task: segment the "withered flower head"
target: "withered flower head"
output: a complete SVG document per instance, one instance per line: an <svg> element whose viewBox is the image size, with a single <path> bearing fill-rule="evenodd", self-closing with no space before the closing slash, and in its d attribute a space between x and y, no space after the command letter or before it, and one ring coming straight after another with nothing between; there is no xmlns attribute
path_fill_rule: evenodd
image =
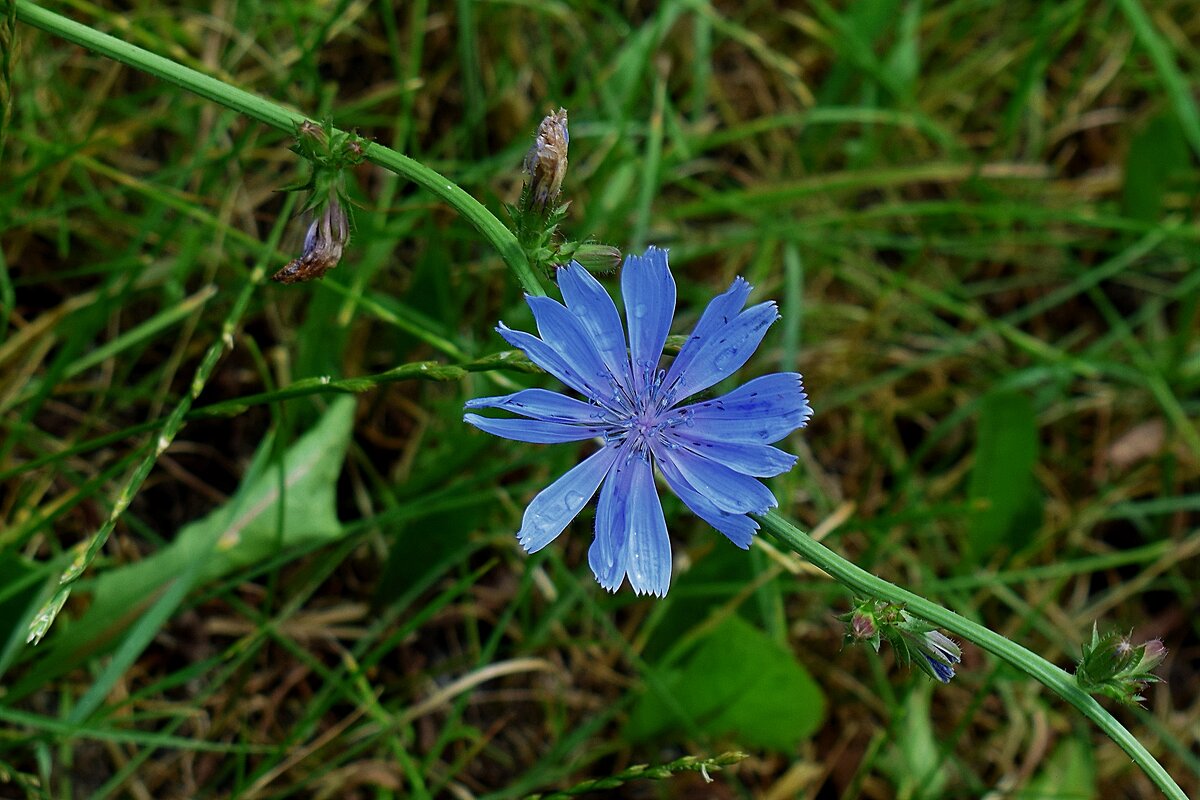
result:
<svg viewBox="0 0 1200 800"><path fill-rule="evenodd" d="M285 284L304 282L320 278L339 263L349 235L348 219L343 208L336 198L329 201L320 217L312 222L307 232L302 255L289 263L272 276L272 280Z"/></svg>
<svg viewBox="0 0 1200 800"><path fill-rule="evenodd" d="M545 117L540 124L534 142L524 159L524 169L527 174L528 201L532 209L542 212L557 201L568 165L568 119L566 109L561 109Z"/></svg>

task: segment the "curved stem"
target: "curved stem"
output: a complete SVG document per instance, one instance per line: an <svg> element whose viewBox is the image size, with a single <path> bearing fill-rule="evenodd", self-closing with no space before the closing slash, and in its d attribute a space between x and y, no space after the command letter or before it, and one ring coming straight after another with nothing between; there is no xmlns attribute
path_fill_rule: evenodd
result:
<svg viewBox="0 0 1200 800"><path fill-rule="evenodd" d="M912 613L973 643L1022 671L1049 688L1089 718L1127 753L1166 796L1175 800L1188 800L1187 796L1161 765L1130 732L1092 697L1077 686L1072 676L1043 658L995 632L867 572L820 544L774 511L757 518L774 537L850 589L872 598L903 604Z"/></svg>
<svg viewBox="0 0 1200 800"><path fill-rule="evenodd" d="M304 115L207 75L23 0L16 0L17 17L21 21L117 61L141 70L207 99L290 134L307 119ZM511 269L526 292L535 295L546 295L545 291L514 234L483 205L452 181L420 163L382 145L370 143L365 152L366 159L425 188L446 202L468 220L495 249Z"/></svg>

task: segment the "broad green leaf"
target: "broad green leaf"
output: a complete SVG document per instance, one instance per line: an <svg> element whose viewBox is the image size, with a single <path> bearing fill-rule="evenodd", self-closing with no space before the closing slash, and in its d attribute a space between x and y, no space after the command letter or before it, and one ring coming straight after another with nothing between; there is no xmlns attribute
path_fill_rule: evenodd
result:
<svg viewBox="0 0 1200 800"><path fill-rule="evenodd" d="M1026 787L1014 795L1014 800L1093 800L1098 797L1094 759L1091 747L1076 737L1062 742L1042 766Z"/></svg>
<svg viewBox="0 0 1200 800"><path fill-rule="evenodd" d="M978 563L1002 548L1014 552L1031 540L1041 520L1042 502L1033 471L1038 457L1038 432L1034 408L1028 396L1014 391L998 391L983 398L980 407L974 463L969 480L969 496L975 511L970 518L969 549Z"/></svg>
<svg viewBox="0 0 1200 800"><path fill-rule="evenodd" d="M171 544L141 561L103 573L92 582L92 603L82 617L65 626L52 640L52 652L39 666L36 676L44 680L88 656L108 649L169 592L177 604L192 586L209 582L240 568L260 562L283 549L336 540L343 530L336 514L336 485L352 428L354 399L342 396L332 403L317 425L278 458L271 459L271 435L260 445L252 466L235 496L224 506L181 529ZM165 622L169 615L159 606L154 615ZM173 578L187 577L187 587L180 588ZM17 689L27 689L24 680Z"/></svg>
<svg viewBox="0 0 1200 800"><path fill-rule="evenodd" d="M696 645L680 667L661 673L661 685L671 696L666 698L650 690L637 701L625 730L628 739L642 742L672 731L693 729L715 737L730 737L742 745L788 751L817 730L825 714L825 698L819 686L790 651L777 644L758 629L736 616L724 621ZM679 720L679 712L687 716Z"/></svg>

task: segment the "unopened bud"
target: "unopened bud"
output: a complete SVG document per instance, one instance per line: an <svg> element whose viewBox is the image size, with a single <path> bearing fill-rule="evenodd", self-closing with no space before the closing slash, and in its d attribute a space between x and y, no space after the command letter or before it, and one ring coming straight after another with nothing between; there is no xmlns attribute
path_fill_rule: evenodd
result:
<svg viewBox="0 0 1200 800"><path fill-rule="evenodd" d="M1147 642L1143 647L1143 652L1140 660L1136 667L1136 671L1141 672L1150 672L1160 666L1165 659L1167 651L1161 640L1155 639Z"/></svg>
<svg viewBox="0 0 1200 800"><path fill-rule="evenodd" d="M877 635L878 629L873 618L871 616L863 614L855 614L851 619L849 632L851 637L858 640L864 640L873 638Z"/></svg>
<svg viewBox="0 0 1200 800"><path fill-rule="evenodd" d="M589 271L596 273L608 273L617 269L622 261L622 254L615 246L595 243L580 243L573 253L572 258Z"/></svg>
<svg viewBox="0 0 1200 800"><path fill-rule="evenodd" d="M1167 652L1161 641L1156 639L1135 646L1128 637L1113 633L1101 637L1095 625L1091 642L1083 647L1080 661L1075 672L1075 678L1078 685L1086 691L1107 696L1127 704L1138 704L1144 699L1140 694L1146 686L1161 681L1152 671L1162 664Z"/></svg>
<svg viewBox="0 0 1200 800"><path fill-rule="evenodd" d="M322 127L318 124L310 120L305 120L297 127L297 135L301 137L312 139L322 143L326 141L325 133Z"/></svg>

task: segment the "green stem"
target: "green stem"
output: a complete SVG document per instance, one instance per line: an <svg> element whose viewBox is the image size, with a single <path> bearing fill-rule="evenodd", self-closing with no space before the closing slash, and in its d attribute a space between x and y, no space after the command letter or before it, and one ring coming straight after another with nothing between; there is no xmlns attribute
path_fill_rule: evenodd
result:
<svg viewBox="0 0 1200 800"><path fill-rule="evenodd" d="M1072 676L1043 658L999 634L861 569L817 542L774 511L757 518L774 537L854 592L874 598L904 605L908 611L975 644L1025 673L1049 688L1089 718L1127 753L1166 796L1175 800L1189 800L1181 788L1139 741L1091 696L1078 687Z"/></svg>
<svg viewBox="0 0 1200 800"><path fill-rule="evenodd" d="M153 75L191 92L291 135L307 118L300 113L225 83L212 77L37 6L25 0L16 0L17 17L21 21L107 57ZM452 181L420 163L382 145L370 142L365 153L366 159L425 188L446 202L468 220L496 250L511 269L526 292L533 295L546 295L545 290L513 233L484 206Z"/></svg>

